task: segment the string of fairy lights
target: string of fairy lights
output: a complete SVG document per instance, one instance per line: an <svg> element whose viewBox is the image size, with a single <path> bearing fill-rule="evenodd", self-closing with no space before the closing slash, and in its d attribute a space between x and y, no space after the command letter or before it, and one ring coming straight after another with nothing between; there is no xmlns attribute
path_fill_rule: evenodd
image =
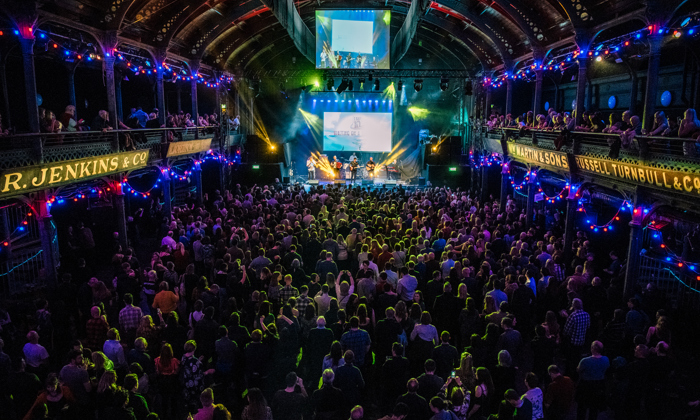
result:
<svg viewBox="0 0 700 420"><path fill-rule="evenodd" d="M121 185L122 191L126 194L139 198L147 198L151 196L151 191L161 186L162 179L164 179L167 174L169 178L179 182L190 182L193 174L197 166L206 161L217 161L229 166L241 163L241 152L237 150L230 158L225 155L209 150L203 158L194 160L187 170L181 171L181 164L165 168L161 168L158 176L152 185L146 189L141 189L133 186L125 176L122 180ZM81 188L65 193L48 197L47 202L47 206L59 205L71 201L76 202L82 199L101 197L105 194L112 191L112 187L108 186L92 186L85 188Z"/></svg>
<svg viewBox="0 0 700 420"><path fill-rule="evenodd" d="M161 71L164 79L171 82L184 81L190 81L194 79L199 83L207 87L216 88L222 85L230 85L235 80L228 74L222 74L217 77L206 75L200 72L194 73L184 65L180 66L164 62L160 63L132 52L115 49L107 51L103 55L96 52L93 46L82 44L77 47L75 41L63 36L44 30L30 27L26 30L32 34L38 42L37 47L43 46L45 51L54 50L68 61L84 61L88 62L99 61L112 57L135 75L155 75ZM12 31L15 36L20 36L20 30L16 28ZM0 37L5 36L5 31L0 30Z"/></svg>
<svg viewBox="0 0 700 420"><path fill-rule="evenodd" d="M477 160L475 159L473 151L469 151L469 159L471 164L474 168L479 169L484 166L490 167L496 165L503 163L501 158L498 154L494 153L488 155L482 156Z"/></svg>
<svg viewBox="0 0 700 420"><path fill-rule="evenodd" d="M598 62L609 59L619 60L627 54L640 55L637 49L647 45L647 38L651 36L668 36L673 40L681 38L696 38L700 32L699 23L695 17L685 17L677 27L663 27L656 25L650 25L642 29L637 30L597 43L586 52L586 58ZM520 80L531 82L535 80L537 71L541 70L545 72L559 72L563 74L568 69L578 65L578 61L582 51L577 47L570 47L549 58L547 62L536 61L511 73L507 71L495 77L483 77L482 85L496 88L502 86L507 79Z"/></svg>
<svg viewBox="0 0 700 420"><path fill-rule="evenodd" d="M648 229L654 232L652 235L653 239L659 239L660 241L658 248L665 254L664 261L673 265L679 269L683 270L687 270L693 273L696 281L700 281L700 262L693 262L684 259L675 252L672 247L666 244L655 221L651 221L644 229Z"/></svg>

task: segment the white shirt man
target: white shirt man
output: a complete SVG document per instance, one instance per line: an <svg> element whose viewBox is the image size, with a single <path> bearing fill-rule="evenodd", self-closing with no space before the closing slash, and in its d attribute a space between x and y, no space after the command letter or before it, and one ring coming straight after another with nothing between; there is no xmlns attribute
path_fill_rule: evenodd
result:
<svg viewBox="0 0 700 420"><path fill-rule="evenodd" d="M176 247L177 243L176 242L173 238L173 231L169 231L167 235L162 239L161 246L166 245L172 250Z"/></svg>
<svg viewBox="0 0 700 420"><path fill-rule="evenodd" d="M39 335L34 331L30 331L27 335L28 343L23 348L26 364L34 368L38 368L42 365L48 362L49 355L46 349L38 343L39 339Z"/></svg>
<svg viewBox="0 0 700 420"><path fill-rule="evenodd" d="M397 293L400 299L406 302L410 302L413 298L418 285L417 279L414 277L408 274L408 270L406 267L402 267L401 271L402 277L398 282Z"/></svg>

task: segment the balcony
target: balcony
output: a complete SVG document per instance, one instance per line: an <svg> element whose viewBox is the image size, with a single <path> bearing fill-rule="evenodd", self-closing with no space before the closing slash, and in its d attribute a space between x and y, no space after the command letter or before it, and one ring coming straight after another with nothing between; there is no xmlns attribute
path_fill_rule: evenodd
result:
<svg viewBox="0 0 700 420"><path fill-rule="evenodd" d="M94 157L129 150L150 150L149 164L165 157L167 143L217 137L212 143L212 148L226 147L218 141L218 127L194 127L192 128L167 128L132 130L116 130L105 132L100 131L29 134L22 134L0 138L0 170L4 170L89 157ZM127 147L127 138L131 139L131 146Z"/></svg>
<svg viewBox="0 0 700 420"><path fill-rule="evenodd" d="M610 145L620 138L619 134L576 132L565 134L559 131L528 130L522 132L515 128L497 128L486 130L482 128L473 130L474 149L509 156L510 159L526 163L568 176L574 174L582 178L588 177L600 182L623 183L634 186L643 186L689 196L696 198L700 195L700 157L684 155L684 143L696 142L692 139L645 136L637 136L629 149L621 149L615 154ZM564 144L557 151L556 138L564 137Z"/></svg>

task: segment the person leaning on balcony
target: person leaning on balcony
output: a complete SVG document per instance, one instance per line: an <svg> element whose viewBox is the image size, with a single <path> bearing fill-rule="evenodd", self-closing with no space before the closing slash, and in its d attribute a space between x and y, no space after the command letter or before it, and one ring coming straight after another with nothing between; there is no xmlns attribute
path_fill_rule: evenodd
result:
<svg viewBox="0 0 700 420"><path fill-rule="evenodd" d="M622 131L621 128L623 123L621 118L619 114L615 113L611 113L609 117L609 125L601 132L606 133L619 133Z"/></svg>
<svg viewBox="0 0 700 420"><path fill-rule="evenodd" d="M700 122L697 117L697 112L693 109L687 109L685 113L685 117L680 124L678 133L678 137L683 138L693 138L697 139L700 131ZM684 156L697 156L697 147L696 142L684 142L683 145Z"/></svg>

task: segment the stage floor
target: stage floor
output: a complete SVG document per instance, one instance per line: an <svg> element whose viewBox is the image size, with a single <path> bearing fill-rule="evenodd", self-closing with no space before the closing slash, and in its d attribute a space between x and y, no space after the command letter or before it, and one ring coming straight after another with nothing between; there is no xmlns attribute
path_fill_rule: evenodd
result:
<svg viewBox="0 0 700 420"><path fill-rule="evenodd" d="M375 179L373 183L363 183L360 181L355 181L354 186L366 188L387 188L389 189L400 186L404 188L425 188L425 186L420 187L418 184L412 184L405 181L388 181L385 179ZM309 186L323 185L321 186L330 185L341 185L349 187L354 185L350 180L344 180L344 182L337 181L317 180L310 181L298 182L308 189Z"/></svg>

